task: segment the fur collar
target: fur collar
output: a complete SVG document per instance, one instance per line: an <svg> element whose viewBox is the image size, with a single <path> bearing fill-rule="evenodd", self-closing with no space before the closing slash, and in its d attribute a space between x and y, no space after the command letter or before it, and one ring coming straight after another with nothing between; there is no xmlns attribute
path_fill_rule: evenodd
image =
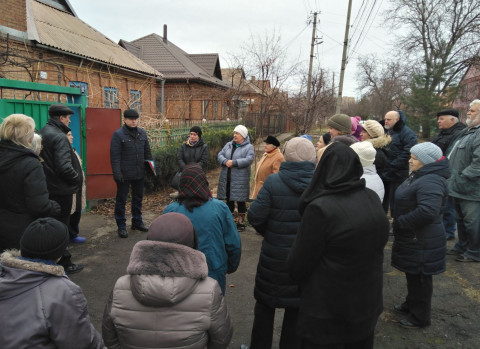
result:
<svg viewBox="0 0 480 349"><path fill-rule="evenodd" d="M391 136L386 134L385 135L375 138L368 139L365 141L371 142L374 148L377 149L383 148L387 146L392 140Z"/></svg>
<svg viewBox="0 0 480 349"><path fill-rule="evenodd" d="M127 273L134 275L159 275L163 277L186 277L194 279L205 279L208 275L208 269L205 256L202 252L183 245L157 241L144 240L137 242L132 251L129 264L127 268Z"/></svg>
<svg viewBox="0 0 480 349"><path fill-rule="evenodd" d="M57 276L61 276L65 275L63 266L57 265L50 265L21 259L17 258L21 256L21 255L19 250L11 249L13 250L7 250L0 255L0 260L4 266L12 267L13 268L45 273Z"/></svg>

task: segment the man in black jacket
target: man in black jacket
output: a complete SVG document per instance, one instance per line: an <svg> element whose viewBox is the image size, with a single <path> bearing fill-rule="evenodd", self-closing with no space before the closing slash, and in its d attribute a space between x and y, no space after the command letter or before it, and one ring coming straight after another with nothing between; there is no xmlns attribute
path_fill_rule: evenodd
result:
<svg viewBox="0 0 480 349"><path fill-rule="evenodd" d="M66 135L71 130L68 126L70 122L70 118L74 111L68 107L60 104L50 105L49 112L49 119L46 125L41 129L42 143L43 148L39 156L44 160L43 164L50 200L54 200L61 205L61 214L57 219L68 226L70 217L70 213L72 206L73 195L81 185L82 181L82 174L77 172L74 168L73 162L75 156ZM71 263L71 254L66 250L59 264L63 266L67 274L78 272L82 270L84 266Z"/></svg>
<svg viewBox="0 0 480 349"><path fill-rule="evenodd" d="M126 228L125 207L126 201L130 186L132 187L132 230L148 231L148 228L144 225L141 212L142 206L144 183L145 166L144 162L147 160L152 160L152 156L146 132L141 128L138 127L138 121L139 115L137 110L129 109L124 112L124 125L119 129L115 131L112 137L110 153L112 170L117 187L115 210L115 218L118 228L118 235L122 238L127 238L128 234Z"/></svg>
<svg viewBox="0 0 480 349"><path fill-rule="evenodd" d="M458 110L452 109L445 109L437 112L437 120L439 132L433 139L431 142L440 147L445 157L448 151L453 142L462 130L467 126L459 121L459 114ZM448 196L443 216L443 223L445 230L447 240L455 240L456 222L456 216L453 197Z"/></svg>

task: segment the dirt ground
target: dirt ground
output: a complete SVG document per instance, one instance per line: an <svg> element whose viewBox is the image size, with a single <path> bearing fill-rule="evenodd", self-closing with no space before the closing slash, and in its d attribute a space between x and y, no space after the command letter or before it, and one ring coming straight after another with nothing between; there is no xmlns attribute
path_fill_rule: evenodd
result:
<svg viewBox="0 0 480 349"><path fill-rule="evenodd" d="M390 266L392 236L385 249L384 270L384 305L385 309L378 322L375 334L375 348L395 349L414 348L460 348L473 349L480 348L479 338L480 316L480 263L461 263L454 261L453 256L447 256L447 272L434 277L434 289L432 309L432 325L424 329L403 329L398 323L401 317L392 311L394 305L402 302L406 294L406 283L404 275ZM97 330L101 332L101 323L105 304L117 278L125 274L131 250L136 242L145 238L147 233L129 232L129 238L119 239L112 211L113 201L108 201L96 210L83 215L81 223L81 234L87 238L87 243L70 247L74 262L84 264L85 268L81 273L71 275L71 279L81 286L88 300L90 316ZM233 274L227 276L226 302L234 325L234 335L229 348L239 348L241 344L249 344L254 305L253 290L256 269L262 238L250 227L241 233L242 245L242 257L239 269ZM144 201L144 220L147 225L161 213L166 204L173 200L168 196L173 190L147 195ZM278 309L274 340L274 348L278 348L282 311ZM208 174L211 189L215 192L218 175L218 171ZM453 242L449 242L447 247L452 247Z"/></svg>

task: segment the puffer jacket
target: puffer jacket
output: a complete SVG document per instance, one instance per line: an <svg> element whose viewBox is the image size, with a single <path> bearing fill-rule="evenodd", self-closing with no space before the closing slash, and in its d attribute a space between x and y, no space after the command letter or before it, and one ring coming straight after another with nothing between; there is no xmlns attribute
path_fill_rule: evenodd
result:
<svg viewBox="0 0 480 349"><path fill-rule="evenodd" d="M277 148L269 153L265 152L261 158L256 165L256 169L255 173L254 184L250 197L251 199L255 199L257 197L258 193L262 187L264 182L267 177L273 173L278 173L281 165L285 160L284 157L279 148Z"/></svg>
<svg viewBox="0 0 480 349"><path fill-rule="evenodd" d="M105 309L102 330L105 345L111 349L172 348L192 349L197 348L227 348L233 333L232 325L221 290L217 282L207 276L208 271L205 256L201 252L180 244L144 240L139 242L134 246L127 270L128 274L118 279Z"/></svg>
<svg viewBox="0 0 480 349"><path fill-rule="evenodd" d="M371 165L371 166L362 167L364 172L361 178L365 179L366 185L366 187L372 190L379 196L381 202L382 201L383 201L385 190L384 185L381 179L376 170L376 169L375 165Z"/></svg>
<svg viewBox="0 0 480 349"><path fill-rule="evenodd" d="M384 181L395 182L403 182L408 177L409 171L409 167L408 162L410 158L410 148L417 144L417 136L410 128L406 126L406 116L403 111L399 110L400 118L393 127L393 128L387 131L392 139L391 143L389 145L387 165L381 175L381 176Z"/></svg>
<svg viewBox="0 0 480 349"><path fill-rule="evenodd" d="M453 150L447 155L450 162L451 176L448 181L449 187L449 195L456 198L475 201L480 201L480 124L471 128L465 130L458 136L458 142L451 146Z"/></svg>
<svg viewBox="0 0 480 349"><path fill-rule="evenodd" d="M103 342L100 335L95 329L90 320L87 309L87 302L80 287L74 283L66 276L62 267L55 264L45 264L19 258L20 254L19 250L10 250L3 253L0 257L0 310L0 342L2 348L68 349L103 349Z"/></svg>
<svg viewBox="0 0 480 349"><path fill-rule="evenodd" d="M266 180L256 200L251 203L248 213L248 221L264 238L261 249L255 281L254 295L256 300L272 308L299 308L299 298L298 283L293 281L287 272L287 258L296 236L297 231L300 225L301 217L298 210L299 198L310 182L316 165L305 160L304 162L283 162L278 173L270 175Z"/></svg>
<svg viewBox="0 0 480 349"><path fill-rule="evenodd" d="M235 201L246 202L249 198L250 191L249 186L251 169L251 165L254 160L254 149L251 143L248 134L247 136L242 144L236 145L234 141L228 142L218 154L217 159L218 163L222 166L218 185L217 196L218 199L227 199L227 178L230 171L230 200ZM229 168L224 164L229 160L233 160L233 167ZM232 156L232 147L237 147L233 154L233 159Z"/></svg>
<svg viewBox="0 0 480 349"><path fill-rule="evenodd" d="M9 141L0 141L0 220L1 224L0 241L0 252L13 248L19 248L19 242L22 234L26 227L37 218L46 217L56 217L60 212L60 207L55 201L49 200L49 196L44 171L38 156L30 149L15 144Z"/></svg>
<svg viewBox="0 0 480 349"><path fill-rule="evenodd" d="M374 163L377 173L383 181L383 174L388 165L388 159L389 145L392 140L391 136L386 134L379 137L369 139L365 140L372 144L376 151L375 159Z"/></svg>
<svg viewBox="0 0 480 349"><path fill-rule="evenodd" d="M47 183L48 190L51 195L70 195L75 193L81 186L82 179L73 166L73 162L75 155L66 135L71 129L55 118L50 118L40 132L43 147L40 156L44 161L43 165Z"/></svg>
<svg viewBox="0 0 480 349"><path fill-rule="evenodd" d="M448 150L452 144L452 143L456 138L466 127L466 125L460 122L458 122L451 127L447 129L441 129L439 133L433 138L431 142L435 144L441 148L444 155L446 155Z"/></svg>
<svg viewBox="0 0 480 349"><path fill-rule="evenodd" d="M448 160L444 159L424 166L410 175L397 189L395 193L395 214L393 226L394 236L392 251L392 266L406 273L415 274L435 275L445 271L445 256L446 252L445 233L442 221L442 214L448 193L447 180L450 174Z"/></svg>
<svg viewBox="0 0 480 349"><path fill-rule="evenodd" d="M113 135L111 140L110 157L113 175L115 180L138 180L144 178L145 170L145 160L153 160L146 132L141 128L137 127L133 129L125 125L123 125L120 129L116 130Z"/></svg>
<svg viewBox="0 0 480 349"><path fill-rule="evenodd" d="M204 171L206 171L209 157L208 146L204 142L201 137L198 142L194 146L190 145L188 139L182 144L177 154L177 161L180 171L184 171L183 170L186 164L193 163L199 163Z"/></svg>

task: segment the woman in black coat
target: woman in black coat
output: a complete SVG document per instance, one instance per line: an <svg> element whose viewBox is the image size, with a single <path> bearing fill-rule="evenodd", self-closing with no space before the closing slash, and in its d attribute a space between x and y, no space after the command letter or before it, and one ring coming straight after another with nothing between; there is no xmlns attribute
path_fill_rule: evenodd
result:
<svg viewBox="0 0 480 349"><path fill-rule="evenodd" d="M202 138L202 129L198 126L193 126L190 130L189 138L182 144L177 154L177 160L179 168L179 171L183 171L186 164L193 163L198 163L206 173L209 154L208 153L208 146L204 142Z"/></svg>
<svg viewBox="0 0 480 349"><path fill-rule="evenodd" d="M365 181L361 178L363 171L359 158L350 147L335 141L324 152L314 174L312 181L301 197L299 209L302 216L301 224L288 259L288 265L290 276L300 284L300 306L297 325L297 333L301 338L301 348L338 348L348 344L348 348L373 348L374 330L377 320L383 309L383 251L388 238L389 223L376 193L365 187Z"/></svg>
<svg viewBox="0 0 480 349"><path fill-rule="evenodd" d="M60 215L60 207L57 202L50 200L43 168L38 156L32 149L35 124L32 118L22 114L13 114L4 119L0 127L0 220L2 227L0 234L0 252L9 249L19 249L20 239L26 227L37 218L44 217L54 217Z"/></svg>
<svg viewBox="0 0 480 349"><path fill-rule="evenodd" d="M248 221L264 238L259 259L255 281L254 296L256 300L250 349L271 348L272 342L275 312L276 307L285 309L280 340L280 349L294 349L298 347L298 340L295 332L299 303L298 285L289 276L286 263L289 252L294 241L301 219L298 207L300 197L310 182L315 168L316 160L316 153L312 142L305 138L295 137L286 143L283 154L286 161L281 164L279 172L268 176L259 192L257 198L251 203L248 213Z"/></svg>
<svg viewBox="0 0 480 349"><path fill-rule="evenodd" d="M393 226L394 234L394 241L392 251L392 266L406 274L408 292L404 304L394 306L395 311L407 316L399 321L401 325L408 328L430 326L431 300L433 291L432 276L444 272L446 268L445 262L446 244L444 228L442 222L442 212L448 193L447 179L450 173L448 162L442 155L442 150L431 142L419 143L410 149L411 157L409 161L411 174L397 189L395 193L395 214Z"/></svg>

